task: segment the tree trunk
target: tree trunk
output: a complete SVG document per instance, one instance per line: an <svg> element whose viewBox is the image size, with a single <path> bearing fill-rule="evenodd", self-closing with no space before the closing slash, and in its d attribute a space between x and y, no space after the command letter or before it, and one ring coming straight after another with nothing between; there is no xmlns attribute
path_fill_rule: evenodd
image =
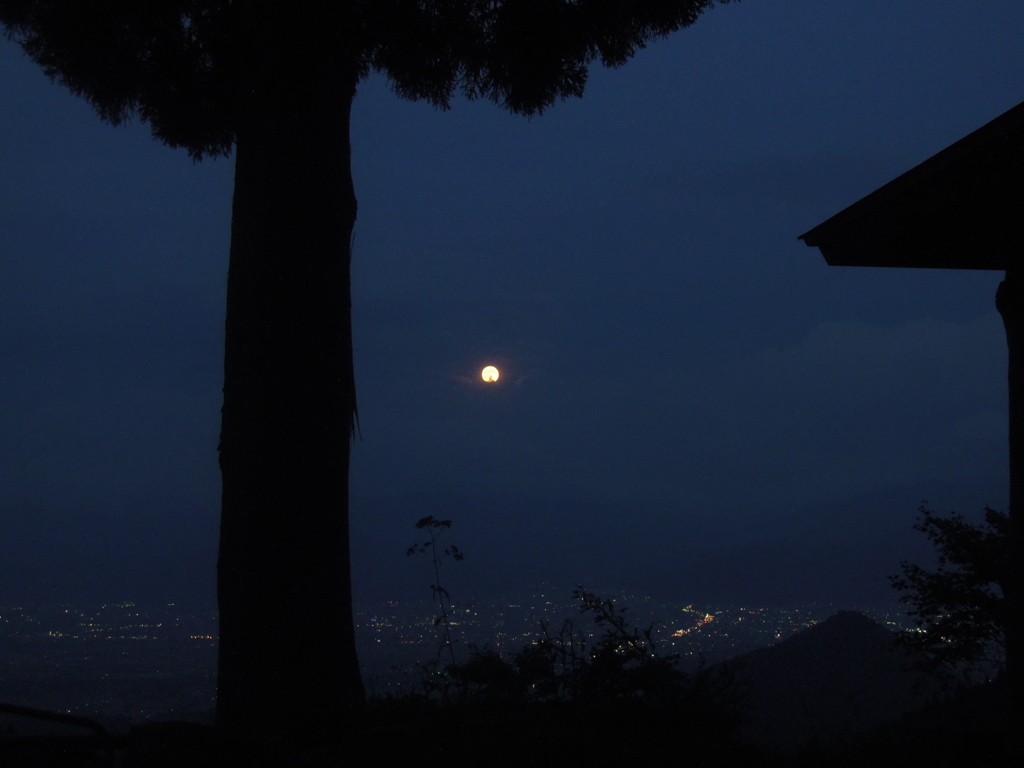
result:
<svg viewBox="0 0 1024 768"><path fill-rule="evenodd" d="M218 576L220 631L217 725L230 740L321 743L343 737L364 694L356 656L351 596L348 521L348 464L355 405L351 328L350 241L357 212L350 167L349 118L356 78L299 90L278 84L252 91L238 129L226 319L224 395L219 453L223 487Z"/></svg>

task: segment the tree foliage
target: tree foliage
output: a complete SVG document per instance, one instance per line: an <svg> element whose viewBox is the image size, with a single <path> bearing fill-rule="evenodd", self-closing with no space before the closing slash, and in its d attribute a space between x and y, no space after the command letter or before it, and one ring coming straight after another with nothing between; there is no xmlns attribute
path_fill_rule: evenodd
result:
<svg viewBox="0 0 1024 768"><path fill-rule="evenodd" d="M289 66L270 69L293 86L296 73L313 82L326 83L339 76L357 82L374 70L386 74L396 94L447 108L458 91L471 99L486 98L517 114L537 115L560 99L583 94L590 64L596 60L609 67L620 67L649 42L695 22L704 11L721 0L491 0L356 0L347 3L310 0L290 2L211 0L92 0L0 0L0 23L50 77L89 101L104 120L117 124L135 114L150 125L155 136L173 147L185 147L195 159L229 153L259 63L284 50Z"/></svg>
<svg viewBox="0 0 1024 768"><path fill-rule="evenodd" d="M984 524L972 524L957 512L942 518L922 503L915 529L925 534L935 547L938 555L937 567L934 571L906 561L901 562L902 574L889 577L893 588L905 592L900 601L911 606L909 612L920 630L906 635L907 642L915 649L923 652L936 663L948 666L991 660L993 652L1001 658L1005 652L1003 587L1008 553L1008 515L986 507Z"/></svg>

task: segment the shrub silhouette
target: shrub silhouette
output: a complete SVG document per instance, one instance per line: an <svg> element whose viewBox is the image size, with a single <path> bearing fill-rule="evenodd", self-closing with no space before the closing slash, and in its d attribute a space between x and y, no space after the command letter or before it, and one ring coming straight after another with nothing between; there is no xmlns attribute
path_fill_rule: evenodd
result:
<svg viewBox="0 0 1024 768"><path fill-rule="evenodd" d="M451 528L452 521L435 519L432 515L418 519L416 526L417 530L426 530L430 540L411 545L406 552L407 557L419 554L425 555L430 559L434 575L434 583L430 584L433 598L438 602L440 614L434 621L434 626L442 626L442 638L434 668L440 666L440 658L446 648L452 666L456 664L453 639L451 634L450 595L441 583L441 559L447 557L457 562L464 560L464 554L453 544L442 549L439 542L443 531Z"/></svg>
<svg viewBox="0 0 1024 768"><path fill-rule="evenodd" d="M676 668L677 655L659 655L649 627L645 631L630 627L625 617L625 609L580 587L573 592L581 614L590 613L603 632L592 644L572 619L567 619L555 633L543 622L540 637L507 659L491 648L473 649L466 663L450 665L445 672L462 699L516 702L562 702L594 707L626 703L668 703L682 700L686 692L686 676Z"/></svg>

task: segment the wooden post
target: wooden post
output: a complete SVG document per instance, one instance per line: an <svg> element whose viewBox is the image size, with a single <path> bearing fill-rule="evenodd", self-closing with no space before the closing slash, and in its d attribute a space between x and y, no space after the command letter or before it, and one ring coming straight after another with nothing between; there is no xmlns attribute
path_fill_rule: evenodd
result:
<svg viewBox="0 0 1024 768"><path fill-rule="evenodd" d="M1024 275L1020 269L1008 269L996 292L996 306L1002 317L1006 333L1008 350L1009 450L1009 533L1005 561L1004 585L1005 613L1006 671L1019 707L1024 700L1022 665L1024 661L1022 606L1022 560L1024 556L1024 537L1022 531L1024 520Z"/></svg>

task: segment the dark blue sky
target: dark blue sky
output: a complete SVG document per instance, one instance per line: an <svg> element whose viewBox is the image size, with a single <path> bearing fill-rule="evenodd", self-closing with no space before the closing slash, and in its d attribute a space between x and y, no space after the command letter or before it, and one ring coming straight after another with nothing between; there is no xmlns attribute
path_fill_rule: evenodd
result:
<svg viewBox="0 0 1024 768"><path fill-rule="evenodd" d="M361 84L353 112L354 173L360 208L353 253L355 346L362 437L351 466L356 598L430 594L424 564L405 561L417 517L453 517L451 537L468 555L451 573L460 599L480 598L500 587L541 580L643 589L688 600L880 600L900 559L926 552L911 528L918 502L976 514L986 504L1004 508L1007 494L1005 341L992 299L1001 274L831 268L796 236L1024 99L1024 6L1015 0L969 4L947 0L746 0L712 10L693 27L653 45L620 70L593 70L586 95L527 121L488 104L457 101L449 113L397 99L377 75ZM171 596L212 603L220 484L216 458L233 160L193 162L151 139L145 125L112 128L42 74L11 42L0 41L0 570L0 601ZM477 373L489 361L504 371L500 385L486 388Z"/></svg>

